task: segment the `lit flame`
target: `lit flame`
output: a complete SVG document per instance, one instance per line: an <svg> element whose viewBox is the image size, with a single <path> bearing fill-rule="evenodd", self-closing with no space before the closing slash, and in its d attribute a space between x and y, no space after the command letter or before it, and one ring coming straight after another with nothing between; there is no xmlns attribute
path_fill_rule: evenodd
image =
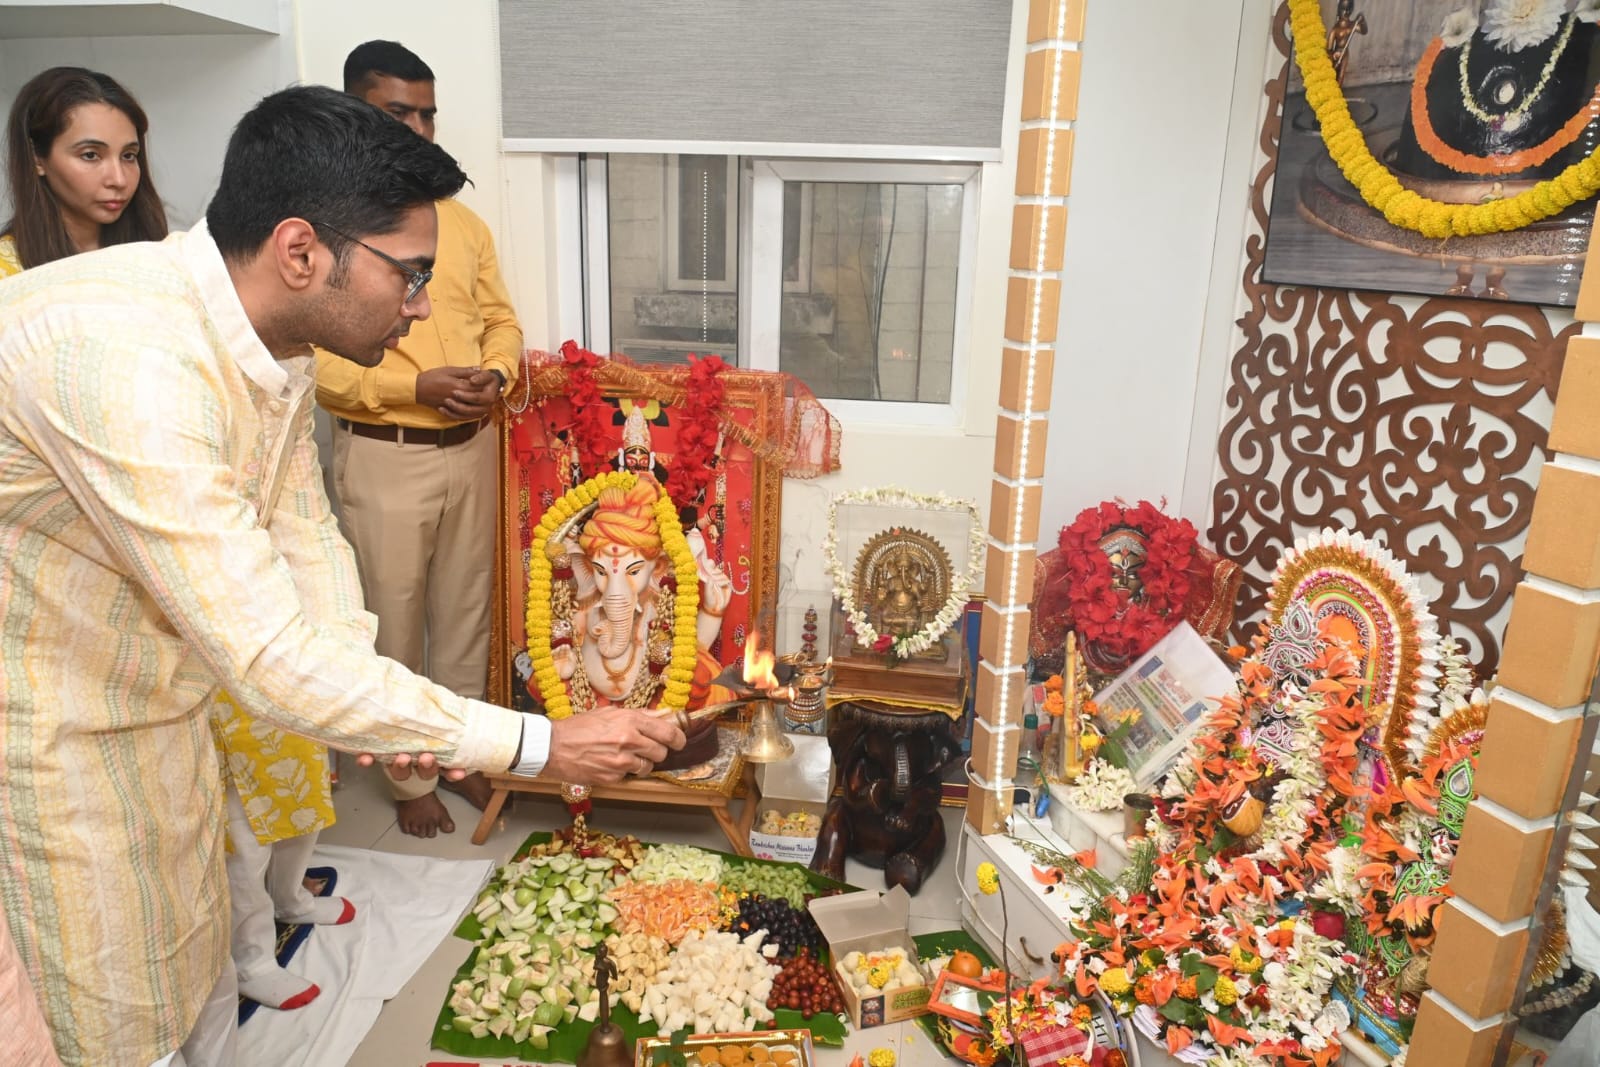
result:
<svg viewBox="0 0 1600 1067"><path fill-rule="evenodd" d="M759 691L767 691L777 688L779 683L774 673L776 660L772 653L761 649L759 635L752 633L746 643L744 650L743 679L745 684Z"/></svg>

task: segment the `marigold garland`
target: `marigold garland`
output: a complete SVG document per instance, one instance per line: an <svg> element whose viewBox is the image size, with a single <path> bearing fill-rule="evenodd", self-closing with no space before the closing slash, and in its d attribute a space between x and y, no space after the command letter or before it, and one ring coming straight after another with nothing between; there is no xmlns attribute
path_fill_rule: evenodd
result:
<svg viewBox="0 0 1600 1067"><path fill-rule="evenodd" d="M1342 173L1371 207L1383 214L1387 222L1434 239L1517 230L1554 215L1600 191L1600 149L1563 170L1561 174L1514 196L1479 204L1454 204L1431 200L1407 188L1374 157L1352 117L1326 49L1326 30L1318 0L1288 0L1297 63L1305 84L1306 101L1316 115L1327 151Z"/></svg>
<svg viewBox="0 0 1600 1067"><path fill-rule="evenodd" d="M551 537L584 510L594 505L604 488L631 489L639 479L633 473L617 471L594 477L570 490L547 509L535 528L530 546L526 634L533 676L538 685L548 718L562 720L573 713L569 690L555 669L552 639L553 564L548 552ZM660 708L682 711L687 706L697 653L698 571L669 493L660 491L654 509L664 552L672 563L676 586L672 652L665 675Z"/></svg>

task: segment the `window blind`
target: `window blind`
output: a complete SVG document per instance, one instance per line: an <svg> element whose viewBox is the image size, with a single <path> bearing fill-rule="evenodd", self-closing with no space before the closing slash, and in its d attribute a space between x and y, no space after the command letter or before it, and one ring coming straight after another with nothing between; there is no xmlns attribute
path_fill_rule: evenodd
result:
<svg viewBox="0 0 1600 1067"><path fill-rule="evenodd" d="M783 145L830 145L888 149L882 155L998 159L1013 0L652 0L648 2L604 2L600 0L499 0L503 117L502 133L508 150L628 150L622 142L637 142L646 151L692 150L705 144L765 145L781 155Z"/></svg>

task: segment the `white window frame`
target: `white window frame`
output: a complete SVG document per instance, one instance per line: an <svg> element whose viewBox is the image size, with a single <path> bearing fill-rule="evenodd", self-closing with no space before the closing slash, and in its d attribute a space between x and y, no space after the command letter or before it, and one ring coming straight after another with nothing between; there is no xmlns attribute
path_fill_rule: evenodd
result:
<svg viewBox="0 0 1600 1067"><path fill-rule="evenodd" d="M605 155L582 156L580 197L582 202L582 269L585 285L583 334L588 350L609 355L613 350L611 324L611 291L609 269L609 206L607 160ZM602 295L603 299L595 299L596 294Z"/></svg>
<svg viewBox="0 0 1600 1067"><path fill-rule="evenodd" d="M970 356L970 325L981 174L980 165L928 163L871 163L825 160L755 159L750 167L748 188L741 197L741 237L750 254L741 261L739 349L747 367L760 370L779 370L782 285L782 203L784 182L900 184L958 184L963 187L949 399L947 403L821 398L830 411L847 424L927 427L962 427Z"/></svg>

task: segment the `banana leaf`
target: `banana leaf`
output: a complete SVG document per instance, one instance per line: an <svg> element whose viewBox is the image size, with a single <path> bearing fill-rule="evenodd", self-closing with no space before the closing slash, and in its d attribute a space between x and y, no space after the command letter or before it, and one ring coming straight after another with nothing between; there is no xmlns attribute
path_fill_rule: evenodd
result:
<svg viewBox="0 0 1600 1067"><path fill-rule="evenodd" d="M478 1039L451 1026L455 1014L449 1007L450 992L447 988L432 1037L432 1048L469 1058L515 1058L548 1063L575 1063L596 1024L577 1020L558 1027L548 1034L549 1047L536 1050L530 1043L489 1036ZM772 1027L782 1029L809 1029L815 1045L839 1047L843 1044L847 1029L843 1015L821 1014L808 1019L794 1010L777 1010ZM645 1022L621 1004L610 1015L630 1041L660 1033L656 1022ZM858 888L803 869L815 891L855 892ZM455 930L455 936L476 942L482 934L482 926L470 910ZM730 865L799 866L776 861L770 861L717 852ZM549 832L537 832L526 838L513 857L523 857L534 845L546 843L552 838ZM480 948L473 947L450 983L469 978Z"/></svg>

